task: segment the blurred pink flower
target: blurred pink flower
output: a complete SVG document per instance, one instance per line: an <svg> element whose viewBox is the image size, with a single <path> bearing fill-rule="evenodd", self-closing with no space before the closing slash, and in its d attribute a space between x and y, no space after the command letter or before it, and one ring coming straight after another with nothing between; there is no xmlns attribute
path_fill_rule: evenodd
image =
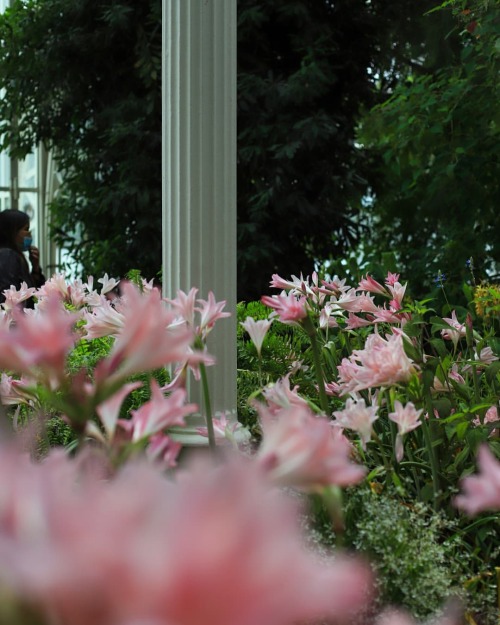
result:
<svg viewBox="0 0 500 625"><path fill-rule="evenodd" d="M99 296L99 305L94 305L91 310L84 310L83 315L85 323L83 338L90 340L91 339L107 336L117 336L123 329L125 320L124 315L120 313L112 303L105 296Z"/></svg>
<svg viewBox="0 0 500 625"><path fill-rule="evenodd" d="M110 355L100 363L101 369L101 377L110 376L110 381L126 378L135 373L149 371L183 359L193 339L193 330L184 325L174 325L175 312L166 308L157 289L142 294L132 283L123 283L122 288L123 295L121 299L120 310L123 316L123 327L117 337Z"/></svg>
<svg viewBox="0 0 500 625"><path fill-rule="evenodd" d="M403 300L407 285L402 285L397 281L387 286L390 291L393 299L394 305L391 301L391 303L396 309L400 308Z"/></svg>
<svg viewBox="0 0 500 625"><path fill-rule="evenodd" d="M110 292L114 289L119 285L120 281L114 278L109 278L106 272L103 277L98 279L97 282L101 283L102 285L101 291L101 295L105 295L105 294Z"/></svg>
<svg viewBox="0 0 500 625"><path fill-rule="evenodd" d="M96 437L96 430L93 426L92 422L86 423L90 428L87 433L92 436L110 442L113 440L116 428L119 418L120 410L124 400L132 391L142 386L142 383L137 381L125 384L116 392L96 407L96 411L103 426L106 436L101 438L98 433ZM97 433L101 431L97 429Z"/></svg>
<svg viewBox="0 0 500 625"><path fill-rule="evenodd" d="M65 301L68 297L68 287L66 278L64 273L54 273L38 290L37 295L41 301L46 299L51 300L54 298Z"/></svg>
<svg viewBox="0 0 500 625"><path fill-rule="evenodd" d="M23 403L26 404L33 398L30 394L24 391L25 387L29 386L29 380L21 378L21 380L14 378L6 373L2 372L0 376L0 404L7 405L15 405Z"/></svg>
<svg viewBox="0 0 500 625"><path fill-rule="evenodd" d="M261 302L275 311L280 321L286 324L297 324L307 317L307 301L306 297L302 296L299 297L292 293L285 294L261 297Z"/></svg>
<svg viewBox="0 0 500 625"><path fill-rule="evenodd" d="M354 350L349 358L344 358L338 368L339 382L343 394L378 386L387 386L402 382L406 382L416 370L415 364L405 353L402 333L395 331L385 339L377 334L372 334L367 338L364 349Z"/></svg>
<svg viewBox="0 0 500 625"><path fill-rule="evenodd" d="M248 443L251 437L250 431L241 424L236 418L228 418L228 413L224 412L225 413L216 413L216 416L212 419L215 439L219 443L229 442L236 446ZM195 429L200 435L208 438L208 431L207 427L199 427Z"/></svg>
<svg viewBox="0 0 500 625"><path fill-rule="evenodd" d="M176 299L165 298L165 301L171 305L176 310L180 316L181 321L186 323L193 328L195 327L195 312L196 296L198 289L194 287L186 294L183 290L178 290Z"/></svg>
<svg viewBox="0 0 500 625"><path fill-rule="evenodd" d="M151 390L151 398L137 409L131 411L131 419L127 420L123 419L119 421L120 425L132 434L132 442L136 442L162 431L168 427L185 425L184 417L194 412L199 408L195 403L189 404L185 403L187 392L183 389L176 389L170 395L165 396L158 383L154 378L150 383Z"/></svg>
<svg viewBox="0 0 500 625"><path fill-rule="evenodd" d="M479 474L474 475L463 478L461 484L463 493L456 497L454 502L456 507L463 509L468 515L473 516L481 512L489 510L500 510L500 463L494 456L488 445L484 444L479 448L478 457Z"/></svg>
<svg viewBox="0 0 500 625"><path fill-rule="evenodd" d="M177 466L177 459L182 448L182 443L175 441L170 437L162 432L158 432L150 437L146 451L146 455L149 460L163 468L172 468Z"/></svg>
<svg viewBox="0 0 500 625"><path fill-rule="evenodd" d="M247 461L232 460L216 467L204 463L198 467L188 466L175 483L167 480L152 465L130 464L109 481L85 469L61 452L53 452L39 465L33 465L28 457L4 448L0 451L0 574L4 591L39 607L43 617L65 625L157 624L194 625L284 625L333 617L336 623L346 622L367 604L373 582L369 567L359 560L340 555L320 559L305 549L295 502L269 486L258 466Z"/></svg>
<svg viewBox="0 0 500 625"><path fill-rule="evenodd" d="M249 316L247 316L246 320L240 324L246 331L249 335L256 348L258 354L260 357L263 342L272 323L272 319L266 319L256 320Z"/></svg>
<svg viewBox="0 0 500 625"><path fill-rule="evenodd" d="M3 290L3 295L5 296L5 300L2 305L3 309L6 311L11 311L19 304L28 299L36 293L37 289L33 287L28 288L28 287L26 282L22 282L20 288L18 289L14 286L9 287L11 288Z"/></svg>
<svg viewBox="0 0 500 625"><path fill-rule="evenodd" d="M373 423L379 418L377 413L378 409L377 405L367 406L363 398L358 398L354 399L350 397L346 400L345 409L333 412L337 423L343 428L355 431L359 434L362 446L366 451L366 444L371 440L372 428Z"/></svg>
<svg viewBox="0 0 500 625"><path fill-rule="evenodd" d="M256 456L257 463L262 466L271 481L277 485L292 486L308 491L315 491L330 485L346 486L356 484L364 478L366 471L363 467L354 463L352 459L353 448L351 444L338 428L333 428L330 420L324 417L314 415L307 407L295 406L284 409L277 413L272 412L262 405L256 405L259 413L263 434L263 438Z"/></svg>
<svg viewBox="0 0 500 625"><path fill-rule="evenodd" d="M231 313L222 311L226 304L226 301L216 302L213 292L209 291L207 300L199 299L197 301L201 306L194 309L200 313L200 323L196 331L202 338L204 340L213 327L215 323L218 319L230 317Z"/></svg>
<svg viewBox="0 0 500 625"><path fill-rule="evenodd" d="M371 325L373 323L369 320L358 316L351 312L350 312L348 316L347 324L346 325L346 329L352 330Z"/></svg>
<svg viewBox="0 0 500 625"><path fill-rule="evenodd" d="M164 391L169 391L178 388L185 388L188 377L188 369L192 372L195 380L199 381L201 376L200 369L200 365L208 366L212 366L216 364L216 359L204 347L203 351L199 350L194 350L188 346L183 358L175 368L172 380L161 389Z"/></svg>
<svg viewBox="0 0 500 625"><path fill-rule="evenodd" d="M67 355L75 343L77 336L74 329L78 316L64 310L54 301L46 311L30 311L34 314L27 314L21 310L13 310L14 325L10 327L0 325L0 368L9 371L26 374L48 384L50 388L55 388L65 377L65 368Z"/></svg>
<svg viewBox="0 0 500 625"><path fill-rule="evenodd" d="M484 416L483 423L478 416L471 422L477 427L491 423L499 422L500 418L498 413L498 409L496 405L493 405L487 410ZM488 436L495 436L500 430L499 428L493 428Z"/></svg>
<svg viewBox="0 0 500 625"><path fill-rule="evenodd" d="M274 384L271 384L264 388L262 392L265 398L271 412L277 412L284 408L287 408L291 406L299 406L308 407L308 402L298 394L298 386L294 386L293 390L290 386L290 373L277 380Z"/></svg>

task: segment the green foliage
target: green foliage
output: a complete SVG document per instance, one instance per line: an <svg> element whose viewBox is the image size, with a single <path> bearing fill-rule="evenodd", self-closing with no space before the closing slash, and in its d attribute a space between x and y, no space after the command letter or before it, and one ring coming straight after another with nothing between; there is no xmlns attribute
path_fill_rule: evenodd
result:
<svg viewBox="0 0 500 625"><path fill-rule="evenodd" d="M500 114L498 74L500 67L498 0L486 3L451 2L455 19L455 31L461 34L460 56L452 63L433 71L421 67L399 84L385 101L367 113L360 124L358 139L374 164L371 180L371 203L366 213L372 232L365 242L365 253L368 258L387 248L395 251L399 269L412 278L417 298L430 291L434 277L441 271L456 285L460 285L470 273L465 261L473 257L478 275L492 276L499 272L500 248L498 218L500 167L498 148ZM431 21L444 12L451 14L451 8L428 16Z"/></svg>
<svg viewBox="0 0 500 625"><path fill-rule="evenodd" d="M108 273L115 276L124 276L131 263L149 277L155 277L161 265L161 159L161 0L61 0L27 1L17 0L0 18L0 86L4 92L0 104L1 147L20 159L40 142L53 151L63 177L63 183L51 206L53 235L56 241L68 248L83 269L83 275Z"/></svg>
<svg viewBox="0 0 500 625"><path fill-rule="evenodd" d="M356 144L355 137L361 108L368 109L387 96L402 75L406 76L413 66L424 58L427 66L440 67L454 55L454 38L442 36L449 31L450 21L441 15L436 19L425 18L424 13L436 4L432 1L387 3L346 0L327 2L269 0L265 2L238 0L238 298L251 301L268 291L267 277L274 272L284 275L295 273L311 274L316 260L342 257L368 236L357 218L359 209L369 190L372 165Z"/></svg>
<svg viewBox="0 0 500 625"><path fill-rule="evenodd" d="M397 605L405 607L415 618L423 620L439 612L450 597L456 596L462 599L468 607L468 612L482 623L495 625L495 588L492 563L475 561L473 554L464 548L456 522L420 503L405 506L395 492L378 494L367 487L349 490L346 508L346 541L349 546L367 555L370 559L378 579L379 592L378 603L382 605ZM471 588L471 572L478 567L484 575L484 584ZM490 535L495 529L490 525Z"/></svg>
<svg viewBox="0 0 500 625"><path fill-rule="evenodd" d="M260 395L262 387L274 383L279 379L285 376L294 363L299 363L306 357L309 346L307 337L301 329L277 323L272 324L262 347L262 357L260 363L255 347L244 329L240 324L249 316L255 319L267 319L269 315L269 308L257 301L252 302L240 302L237 307L237 365L238 369L237 382L237 408L239 421L248 428L255 436L259 436L258 426L256 422L256 413L251 404L251 400ZM306 385L306 380L302 377L298 383L302 386Z"/></svg>

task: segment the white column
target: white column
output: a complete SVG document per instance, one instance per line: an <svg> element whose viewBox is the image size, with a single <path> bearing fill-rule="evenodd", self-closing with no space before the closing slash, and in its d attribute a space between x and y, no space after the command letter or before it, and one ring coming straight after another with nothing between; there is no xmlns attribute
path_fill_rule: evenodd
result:
<svg viewBox="0 0 500 625"><path fill-rule="evenodd" d="M217 366L208 368L213 411L236 409L236 0L163 0L163 288L165 296L174 297L179 288L186 292L192 287L199 288L198 297L205 299L212 290L217 301L226 300L226 309L232 316L218 322L209 338L209 351L217 358ZM192 399L200 404L200 399L192 390Z"/></svg>

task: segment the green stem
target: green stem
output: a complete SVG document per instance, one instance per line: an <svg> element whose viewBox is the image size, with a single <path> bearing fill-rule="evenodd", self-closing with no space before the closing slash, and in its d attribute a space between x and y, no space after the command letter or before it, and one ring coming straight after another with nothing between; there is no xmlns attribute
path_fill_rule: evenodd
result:
<svg viewBox="0 0 500 625"><path fill-rule="evenodd" d="M304 322L304 327L310 339L312 349L314 364L316 378L318 386L320 404L321 408L326 415L328 412L328 400L325 389L323 370L321 362L321 357L316 335L316 330L310 318L308 316Z"/></svg>
<svg viewBox="0 0 500 625"><path fill-rule="evenodd" d="M215 437L213 425L212 409L211 406L209 388L205 364L201 363L200 366L200 375L202 383L203 394L205 409L205 417L207 428L209 446L213 453L216 448Z"/></svg>
<svg viewBox="0 0 500 625"><path fill-rule="evenodd" d="M391 464L388 459L384 449L383 444L380 438L373 428L372 433L373 440L378 444L382 458L383 464L385 468L387 476L391 475L393 469Z"/></svg>
<svg viewBox="0 0 500 625"><path fill-rule="evenodd" d="M435 511L438 509L438 498L440 490L439 470L434 448L432 444L432 437L429 425L426 419L422 418L422 430L431 468L432 480L433 484L434 504ZM429 420L432 416L433 412L432 402L426 397L426 404Z"/></svg>

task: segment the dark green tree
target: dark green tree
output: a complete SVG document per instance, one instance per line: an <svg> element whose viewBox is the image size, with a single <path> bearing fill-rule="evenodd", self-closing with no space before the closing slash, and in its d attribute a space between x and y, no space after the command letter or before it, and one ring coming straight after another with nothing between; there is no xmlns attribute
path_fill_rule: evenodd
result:
<svg viewBox="0 0 500 625"><path fill-rule="evenodd" d="M401 78L421 64L433 69L447 63L454 53L454 41L443 36L451 27L448 16L426 21L424 13L435 5L434 1L392 3L380 0L337 0L333 2L318 0L239 0L238 47L238 293L240 299L254 299L267 291L271 273L310 275L316 260L338 259L356 249L364 229L358 211L370 188L368 180L374 167L356 143L356 131L361 111L385 99Z"/></svg>
<svg viewBox="0 0 500 625"><path fill-rule="evenodd" d="M149 278L156 276L161 266L161 0L18 0L0 19L0 86L4 91L0 104L0 120L1 147L10 151L13 156L22 158L40 141L53 150L64 179L61 191L52 204L52 225L55 239L66 246L83 267L84 273L123 275L133 266Z"/></svg>
<svg viewBox="0 0 500 625"><path fill-rule="evenodd" d="M369 256L390 250L395 252L397 264L391 270L400 270L413 285L415 295L422 296L433 287L433 279L441 273L447 276L446 289L449 295L458 293L464 280L472 279L468 262L472 259L476 279L498 276L500 261L499 207L500 203L500 162L498 148L500 125L500 95L498 79L500 67L500 40L499 1L457 2L444 2L440 10L428 14L428 20L440 19L444 12L453 17L455 31L460 38L460 53L454 61L432 72L419 67L398 84L388 99L370 111L363 119L359 139L373 163L373 174L370 180L373 200L368 217L372 225L372 234L365 247Z"/></svg>

